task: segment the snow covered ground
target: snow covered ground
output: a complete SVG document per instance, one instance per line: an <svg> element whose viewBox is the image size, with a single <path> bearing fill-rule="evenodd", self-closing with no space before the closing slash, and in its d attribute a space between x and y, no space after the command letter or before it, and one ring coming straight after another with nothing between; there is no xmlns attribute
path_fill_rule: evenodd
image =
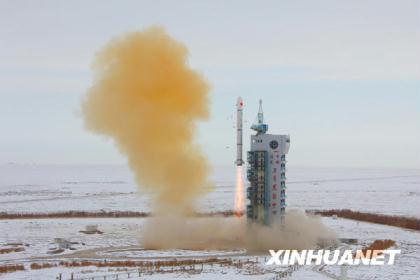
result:
<svg viewBox="0 0 420 280"><path fill-rule="evenodd" d="M248 258L253 259L258 257L258 268L265 272L251 277L245 271L237 271L231 267L212 267L205 265L203 273L191 275L187 278L204 279L212 279L211 275L214 277L231 275L229 279L269 279L275 276L274 271L283 271L286 267L266 267L264 261L268 259L268 255L249 256L243 251L201 251L179 250L155 251L151 250L143 251L138 243L137 236L145 220L136 218L104 219L56 219L35 221L31 220L9 221L0 221L2 232L0 244L11 242L23 242L29 245L24 252L20 252L0 255L0 263L18 263L41 262L53 259L64 259L65 254L76 254L80 252L95 252L91 256L87 254L81 255L78 259L82 257L100 260L105 259L141 259L182 258L229 257L235 259ZM357 266L348 268L348 279L417 279L420 274L420 233L399 228L341 219L323 218L325 224L336 231L340 238L358 238L358 243L349 247L353 249L359 249L377 239L392 239L396 241L395 249L400 249L402 254L397 257L395 266ZM76 277L91 277L96 275L113 274L104 268L100 269L85 267L72 269L62 268L54 268L36 271L31 270L3 275L1 279L43 279L35 277L38 274L50 277L45 279L53 279L60 273L69 278L72 271ZM50 243L54 237L66 238L78 243L75 251L68 250L58 255L51 256L46 253ZM291 279L329 279L324 273L317 271L316 266L303 266L291 275ZM98 224L105 234L99 235L87 235L78 233L78 229L88 224ZM338 277L340 273L340 266L328 266L323 270ZM182 272L172 274L156 275L151 279L170 279L174 274L182 280Z"/></svg>
<svg viewBox="0 0 420 280"><path fill-rule="evenodd" d="M85 219L50 219L0 220L0 248L9 243L24 243L24 251L5 254L0 254L0 265L8 263L23 263L28 267L30 263L71 257L75 259L135 259L186 258L228 257L237 261L247 258L256 259L258 264L240 269L228 266L204 265L199 273L181 271L162 274L143 275L141 279L213 279L223 277L230 279L271 279L288 267L266 267L265 262L269 255L248 255L243 251L190 251L186 250L152 251L142 250L138 238L146 218L89 218ZM52 212L73 210L96 211L150 211L151 195L138 192L130 171L123 166L47 166L10 164L0 166L0 212ZM342 169L288 168L288 208L325 209L346 208L370 212L420 217L420 172L416 170ZM420 272L420 233L393 227L341 219L323 218L324 223L336 231L341 238L358 238L358 243L350 247L359 249L377 239L392 239L396 241L396 249L402 250L394 266L379 267L371 266L348 267L348 279L418 279ZM216 168L213 175L214 189L197 201L198 212L231 210L234 197L234 170L229 168ZM71 268L56 267L46 269L0 274L0 279L55 279L60 272L66 280L73 271L75 278L109 275L119 272L114 268L101 268L93 267ZM331 275L338 277L341 269L337 266L328 266L321 271L315 266L302 266L286 279L331 279ZM76 250L67 250L56 255L46 254L54 238L64 238L76 243L71 246ZM97 224L103 234L88 235L78 232L90 224ZM121 274L119 279L125 279Z"/></svg>
<svg viewBox="0 0 420 280"><path fill-rule="evenodd" d="M32 212L36 211L51 212L72 210L91 211L150 211L150 194L139 193L130 170L123 166L70 166L20 165L0 165L0 212ZM287 172L288 184L287 194L289 207L304 209L326 209L345 208L369 212L420 217L420 170L366 169L332 168L296 168L290 167ZM228 210L233 209L235 172L232 168L215 168L212 176L215 187L207 192L197 203L198 211L206 212Z"/></svg>
<svg viewBox="0 0 420 280"><path fill-rule="evenodd" d="M361 265L348 267L348 279L418 279L420 275L420 232L382 225L367 223L344 219L323 218L324 223L335 230L341 237L359 238L358 244L350 246L351 249L359 249L370 244L377 239L390 239L396 241L396 245L389 249L397 249L401 250L401 254L396 258L395 265L379 266L365 266ZM325 271L338 275L340 268L339 266L326 266Z"/></svg>

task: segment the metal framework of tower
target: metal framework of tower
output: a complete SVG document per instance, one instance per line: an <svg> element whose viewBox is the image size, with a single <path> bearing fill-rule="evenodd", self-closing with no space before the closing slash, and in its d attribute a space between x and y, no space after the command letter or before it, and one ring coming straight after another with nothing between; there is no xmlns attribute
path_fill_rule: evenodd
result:
<svg viewBox="0 0 420 280"><path fill-rule="evenodd" d="M248 165L247 172L247 178L249 182L249 186L247 189L247 197L249 200L247 207L247 220L266 225L270 225L283 222L285 213L286 203L286 155L289 151L290 141L290 135L281 135L267 134L268 126L264 121L262 107L262 102L261 100L256 122L250 127L257 133L251 136L251 148L247 155L247 161Z"/></svg>

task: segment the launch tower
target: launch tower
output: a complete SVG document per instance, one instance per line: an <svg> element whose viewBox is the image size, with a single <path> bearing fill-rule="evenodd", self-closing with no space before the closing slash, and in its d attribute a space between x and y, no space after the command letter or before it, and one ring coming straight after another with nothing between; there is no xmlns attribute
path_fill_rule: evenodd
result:
<svg viewBox="0 0 420 280"><path fill-rule="evenodd" d="M290 135L284 135L267 134L268 126L264 121L262 106L262 102L260 99L259 106L259 110L256 121L251 127L252 130L256 131L256 135L251 135L251 148L247 155L248 168L247 171L247 178L250 184L247 190L247 197L249 200L246 210L247 217L249 221L255 222L266 225L281 223L284 219L286 203L286 154L288 153L290 144Z"/></svg>

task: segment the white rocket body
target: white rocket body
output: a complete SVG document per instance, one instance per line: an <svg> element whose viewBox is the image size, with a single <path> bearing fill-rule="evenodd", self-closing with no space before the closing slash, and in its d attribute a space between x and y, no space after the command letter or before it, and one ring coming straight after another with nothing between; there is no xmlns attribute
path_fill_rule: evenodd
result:
<svg viewBox="0 0 420 280"><path fill-rule="evenodd" d="M243 109L244 105L243 101L241 97L238 97L236 106L237 108L237 126L236 124L237 130L237 158L235 162L236 166L240 166L244 163L242 155L243 146L242 142L243 134Z"/></svg>

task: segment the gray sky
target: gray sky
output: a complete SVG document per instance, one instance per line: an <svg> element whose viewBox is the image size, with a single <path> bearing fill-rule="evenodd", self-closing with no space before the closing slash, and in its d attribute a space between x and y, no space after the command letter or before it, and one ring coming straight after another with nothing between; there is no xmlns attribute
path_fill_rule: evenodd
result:
<svg viewBox="0 0 420 280"><path fill-rule="evenodd" d="M420 0L364 0L342 1L328 0L310 1L102 1L0 1L0 163L122 163L126 161L116 150L111 140L86 132L79 112L80 100L90 83L91 77L90 66L94 53L110 39L125 32L139 30L155 25L163 26L176 39L185 43L190 51L190 64L205 75L212 85L212 117L209 122L200 124L198 140L214 165L228 165L234 162L234 109L236 97L240 95L245 99L246 128L255 119L259 97L264 100L265 117L271 133L291 134L290 166L338 166L420 168ZM248 144L250 130L246 130L244 142Z"/></svg>

